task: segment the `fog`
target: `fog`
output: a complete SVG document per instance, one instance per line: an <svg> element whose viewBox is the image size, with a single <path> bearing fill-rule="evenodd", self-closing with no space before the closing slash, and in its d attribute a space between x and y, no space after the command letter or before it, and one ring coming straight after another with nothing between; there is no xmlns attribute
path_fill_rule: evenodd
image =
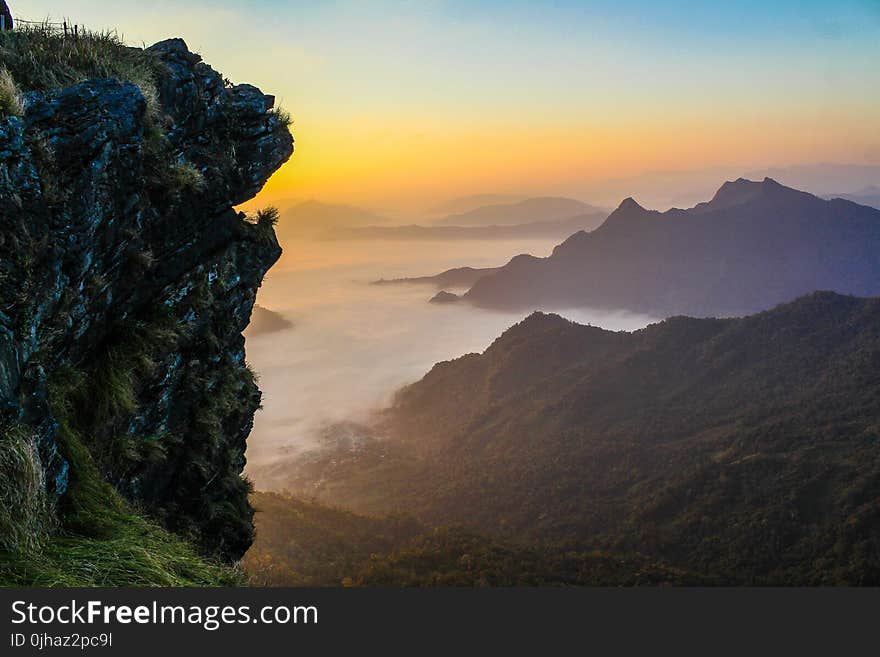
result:
<svg viewBox="0 0 880 657"><path fill-rule="evenodd" d="M294 326L279 332L247 337L247 357L259 375L264 400L249 441L247 472L258 488L271 488L278 483L277 471L271 478L263 469L316 446L321 429L339 421L365 422L374 410L388 404L397 388L420 379L435 363L487 348L496 337L527 314L487 311L460 304L428 304L436 288L420 285L368 285L372 279L434 274L449 268L467 265L481 267L501 265L519 252L547 256L557 241L535 240L487 242L298 242L285 245L285 256L269 273L258 296L258 304L284 315ZM573 320L617 330L635 330L655 320L649 317L620 312L574 310L561 313Z"/></svg>

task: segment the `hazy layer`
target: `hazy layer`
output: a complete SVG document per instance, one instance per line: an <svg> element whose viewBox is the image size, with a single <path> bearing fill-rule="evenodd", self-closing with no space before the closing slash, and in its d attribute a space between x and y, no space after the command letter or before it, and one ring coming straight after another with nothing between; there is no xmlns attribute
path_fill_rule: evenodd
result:
<svg viewBox="0 0 880 657"><path fill-rule="evenodd" d="M247 357L259 373L265 408L257 415L248 450L249 472L260 487L259 467L313 446L318 431L330 423L346 420L364 421L372 410L387 404L396 388L421 378L436 362L483 350L505 329L522 319L526 313L502 313L475 309L463 304L437 305L426 302L437 290L423 285L372 286L367 283L375 279L435 273L458 265L493 266L505 263L512 255L525 252L545 256L553 249L554 241L487 242L417 243L410 242L332 243L300 243L286 246L284 259L269 273L257 302L293 321L293 329L247 338ZM651 318L624 313L595 312L580 310L564 313L576 321L617 329L633 330L651 322Z"/></svg>

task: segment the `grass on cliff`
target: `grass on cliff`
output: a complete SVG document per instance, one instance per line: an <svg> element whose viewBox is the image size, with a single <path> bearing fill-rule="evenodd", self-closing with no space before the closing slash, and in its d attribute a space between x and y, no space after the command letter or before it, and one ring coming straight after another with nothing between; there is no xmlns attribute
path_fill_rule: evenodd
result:
<svg viewBox="0 0 880 657"><path fill-rule="evenodd" d="M59 501L57 511L58 525L52 533L38 533L31 525L16 527L17 535L42 537L40 541L5 541L0 546L0 586L238 586L244 581L242 575L234 568L212 562L199 554L190 544L132 508L102 476L76 424L76 388L83 386L82 376L68 368L54 377L50 386L51 407L58 420L58 449L69 463L69 490ZM8 471L13 473L17 482L33 479L26 457L28 453L18 431L19 442L13 450L0 446L0 478ZM111 412L118 405L128 404L127 377L121 374L106 393L120 398L100 402ZM0 511L0 529L6 537L7 515ZM0 481L0 490L7 491L6 481ZM17 501L2 499L3 506ZM28 493L14 493L20 496L34 497ZM16 467L5 468L9 461ZM13 444L7 439L2 445Z"/></svg>
<svg viewBox="0 0 880 657"><path fill-rule="evenodd" d="M52 512L46 495L43 472L37 452L33 433L20 424L11 424L0 428L0 550L32 550L38 548L52 525Z"/></svg>
<svg viewBox="0 0 880 657"><path fill-rule="evenodd" d="M159 64L151 54L141 49L126 46L115 33L82 30L77 37L65 36L62 31L47 25L23 25L12 31L0 32L0 65L5 67L21 91L51 91L90 79L111 78L133 83L141 89L148 101L155 96L155 73Z"/></svg>
<svg viewBox="0 0 880 657"><path fill-rule="evenodd" d="M143 450L153 451L153 446L145 441L135 441L126 432L124 419L137 412L139 405L138 396L142 380L152 375L156 366L153 355L158 350L171 349L184 331L171 317L157 312L150 322L127 322L119 332L125 336L117 341L110 341L95 359L90 372L86 373L71 367L64 367L53 373L51 394L54 414L76 419L76 426L70 428L88 439L83 441L100 471L125 471L128 466L144 457ZM150 252L140 252L135 256L140 262L154 258ZM109 431L100 431L102 427L111 427Z"/></svg>
<svg viewBox="0 0 880 657"><path fill-rule="evenodd" d="M211 563L201 556L185 541L134 511L99 474L87 450L68 427L62 427L59 434L62 450L71 463L70 489L64 499L61 531L48 539L37 549L12 551L0 554L0 584L17 586L68 586L235 586L241 584L241 576L231 567Z"/></svg>

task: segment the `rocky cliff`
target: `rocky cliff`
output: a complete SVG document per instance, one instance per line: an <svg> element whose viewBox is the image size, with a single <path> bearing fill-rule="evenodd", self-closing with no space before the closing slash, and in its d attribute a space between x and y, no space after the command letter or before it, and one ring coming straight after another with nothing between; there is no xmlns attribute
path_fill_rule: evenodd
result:
<svg viewBox="0 0 880 657"><path fill-rule="evenodd" d="M252 541L252 511L247 503L248 485L242 478L246 440L261 396L245 360L243 335L263 276L280 254L269 213L251 219L233 208L253 197L294 151L284 115L273 110L274 99L251 85L232 86L177 39L142 50L119 48L119 57L136 58L149 72L150 84L137 85L104 76L52 88L28 88L27 71L12 44L0 44L0 70L13 88L12 110L0 113L0 499L17 514L0 514L0 548L8 550L35 542L27 533L68 536L93 532L92 519L105 516L108 499L120 494L120 503L198 545L202 552L229 562L241 556Z"/></svg>

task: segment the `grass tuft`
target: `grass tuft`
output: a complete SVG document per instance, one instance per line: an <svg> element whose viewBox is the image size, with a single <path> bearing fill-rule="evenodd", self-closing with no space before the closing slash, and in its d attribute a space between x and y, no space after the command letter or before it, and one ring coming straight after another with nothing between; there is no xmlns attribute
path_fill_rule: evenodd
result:
<svg viewBox="0 0 880 657"><path fill-rule="evenodd" d="M23 25L12 31L0 32L0 61L7 69L21 90L48 92L91 79L111 78L134 84L140 88L149 102L154 102L157 96L155 81L159 63L151 54L141 49L126 46L115 32L94 32L83 29L77 37L65 36L62 31L46 24L38 25Z"/></svg>
<svg viewBox="0 0 880 657"><path fill-rule="evenodd" d="M293 124L293 120L292 116L289 111L280 107L273 110L272 112L275 116L281 125L286 128L290 128Z"/></svg>
<svg viewBox="0 0 880 657"><path fill-rule="evenodd" d="M208 187L203 173L194 165L188 162L184 162L170 165L168 172L168 183L171 188L178 191L198 192L203 191Z"/></svg>
<svg viewBox="0 0 880 657"><path fill-rule="evenodd" d="M0 550L33 550L39 548L52 524L51 508L46 495L43 471L36 448L34 436L19 424L12 424L0 429Z"/></svg>
<svg viewBox="0 0 880 657"><path fill-rule="evenodd" d="M257 211L255 218L255 223L260 226L267 227L274 227L278 222L280 215L279 210L274 207L268 207Z"/></svg>
<svg viewBox="0 0 880 657"><path fill-rule="evenodd" d="M5 66L0 66L0 117L11 116L22 116L24 113L24 105L20 90L12 76Z"/></svg>

